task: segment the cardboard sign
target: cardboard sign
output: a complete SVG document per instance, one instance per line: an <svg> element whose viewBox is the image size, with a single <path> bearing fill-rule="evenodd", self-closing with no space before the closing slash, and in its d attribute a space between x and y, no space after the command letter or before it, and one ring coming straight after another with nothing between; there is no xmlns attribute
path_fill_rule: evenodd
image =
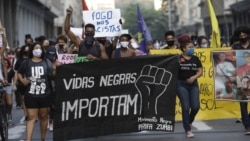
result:
<svg viewBox="0 0 250 141"><path fill-rule="evenodd" d="M83 11L83 18L85 25L89 23L94 24L95 26L95 37L104 37L119 36L122 29L121 25L119 22L119 21L121 18L121 14L120 9L113 9L111 10L103 10L87 11Z"/></svg>

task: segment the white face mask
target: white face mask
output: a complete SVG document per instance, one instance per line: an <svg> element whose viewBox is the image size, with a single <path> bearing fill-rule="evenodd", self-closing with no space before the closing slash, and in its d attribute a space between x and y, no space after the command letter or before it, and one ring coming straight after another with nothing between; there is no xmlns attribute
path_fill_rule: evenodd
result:
<svg viewBox="0 0 250 141"><path fill-rule="evenodd" d="M128 41L122 41L120 42L121 46L122 47L127 48L129 43Z"/></svg>
<svg viewBox="0 0 250 141"><path fill-rule="evenodd" d="M137 43L136 42L132 42L134 43L131 43L131 46L136 49L139 47Z"/></svg>
<svg viewBox="0 0 250 141"><path fill-rule="evenodd" d="M40 49L34 49L33 51L33 55L36 57L41 57L42 53L42 50Z"/></svg>
<svg viewBox="0 0 250 141"><path fill-rule="evenodd" d="M208 44L201 44L201 48L207 48L208 46Z"/></svg>

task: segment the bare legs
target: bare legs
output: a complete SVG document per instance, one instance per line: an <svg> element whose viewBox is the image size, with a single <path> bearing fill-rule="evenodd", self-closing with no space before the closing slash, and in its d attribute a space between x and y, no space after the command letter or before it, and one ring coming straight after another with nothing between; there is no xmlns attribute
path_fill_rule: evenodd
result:
<svg viewBox="0 0 250 141"><path fill-rule="evenodd" d="M32 136L35 125L35 122L37 118L39 118L40 124L41 140L45 140L47 130L48 118L48 108L27 108L27 113L28 117L26 133L27 135L26 134L27 138L27 141L32 141Z"/></svg>

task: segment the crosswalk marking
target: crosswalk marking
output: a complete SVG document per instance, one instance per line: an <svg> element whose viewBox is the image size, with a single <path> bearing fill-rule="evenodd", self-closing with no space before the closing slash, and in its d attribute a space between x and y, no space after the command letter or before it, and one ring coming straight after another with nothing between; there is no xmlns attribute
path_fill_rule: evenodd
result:
<svg viewBox="0 0 250 141"><path fill-rule="evenodd" d="M24 132L25 132L26 126L24 125L17 125L12 128L9 128L9 139L17 139L21 138Z"/></svg>

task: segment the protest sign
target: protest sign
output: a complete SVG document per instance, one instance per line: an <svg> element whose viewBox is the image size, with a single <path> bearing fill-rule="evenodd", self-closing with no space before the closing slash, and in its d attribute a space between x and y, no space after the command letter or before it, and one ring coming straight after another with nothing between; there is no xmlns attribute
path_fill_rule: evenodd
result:
<svg viewBox="0 0 250 141"><path fill-rule="evenodd" d="M120 32L122 31L122 27L119 21L121 18L121 16L120 9L113 9L111 10L103 10L87 11L83 11L83 18L85 25L89 23L94 24L95 26L95 37L107 37L120 36Z"/></svg>
<svg viewBox="0 0 250 141"><path fill-rule="evenodd" d="M58 61L64 64L69 64L74 63L75 56L76 58L78 56L78 54L58 54Z"/></svg>
<svg viewBox="0 0 250 141"><path fill-rule="evenodd" d="M83 29L84 28L76 28L70 27L70 30L77 36L81 39L82 37L82 35L83 31L82 33Z"/></svg>
<svg viewBox="0 0 250 141"><path fill-rule="evenodd" d="M93 61L82 63L68 64L60 66L57 70L56 85L56 108L54 120L54 140L67 140L106 135L112 134L136 132L144 130L155 131L161 131L174 132L176 87L179 66L178 59L178 55L168 55L166 56L146 56L136 57L97 61Z"/></svg>
<svg viewBox="0 0 250 141"><path fill-rule="evenodd" d="M195 55L198 56L202 63L203 67L203 76L198 79L200 96L200 110L197 115L195 119L204 120L218 119L233 118L239 118L240 116L239 102L227 101L218 101L215 97L215 92L214 71L215 69L212 62L213 61L212 56L212 52L215 51L228 51L232 49L229 47L227 48L203 48L195 49ZM150 50L150 54L153 55L166 54L164 55L171 54L181 54L181 53L180 49L160 49L156 50ZM182 117L181 112L182 114L179 100L177 97L176 104L176 120L181 120Z"/></svg>
<svg viewBox="0 0 250 141"><path fill-rule="evenodd" d="M250 65L249 67L250 59L250 51L246 50L232 50L228 51L213 51L212 53L213 61L213 65L215 69L214 78L215 82L215 99L217 100L238 101L244 102L250 101Z"/></svg>

